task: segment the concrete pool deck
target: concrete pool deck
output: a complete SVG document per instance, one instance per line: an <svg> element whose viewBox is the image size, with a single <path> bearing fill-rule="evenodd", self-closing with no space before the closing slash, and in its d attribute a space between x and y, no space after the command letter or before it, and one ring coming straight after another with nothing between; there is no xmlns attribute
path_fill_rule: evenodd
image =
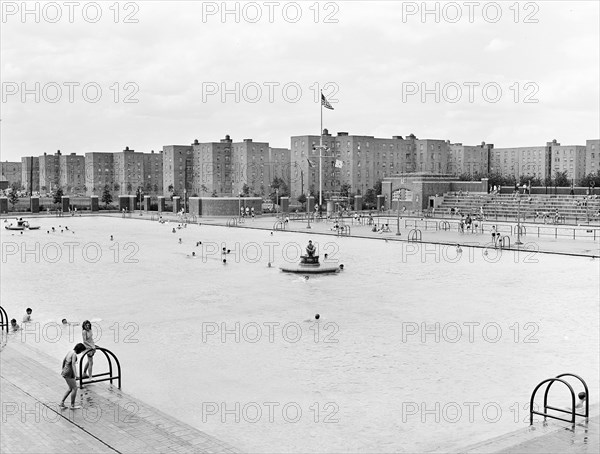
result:
<svg viewBox="0 0 600 454"><path fill-rule="evenodd" d="M61 410L58 405L66 390L66 384L59 372L60 359L51 357L23 343L10 338L0 353L0 396L2 411L0 453L55 453L74 452L97 453L229 453L240 452L231 446L170 416L105 382L88 385L79 390L76 402L82 409L73 410L67 409Z"/></svg>
<svg viewBox="0 0 600 454"><path fill-rule="evenodd" d="M593 226L560 226L560 228L575 229L596 230L597 234L596 239L578 238L574 239L567 236L552 237L552 235L536 236L534 227L552 228L556 226L522 223L530 230L530 234L521 235L522 246L516 246L517 235L508 235L511 239L511 245L504 250L520 250L524 253L536 252L595 258L600 258L600 228ZM422 236L421 243L448 245L459 245L485 249L494 247L489 233L460 233L456 231L432 230L420 229ZM344 219L351 230L349 237L403 242L407 242L412 227L403 228L405 218L410 223L422 220L418 217L400 218L400 237L397 233L396 217L383 215L378 218L380 223L389 223L391 231L386 233L372 232L372 226L357 223L351 219ZM346 238L346 236L339 236L332 230L333 222L322 220L318 222L311 221L309 230L305 220L291 220L284 231L312 234L318 234ZM258 229L272 231L278 219L270 214L246 219L234 228ZM198 222L204 225L226 226L231 217L198 217ZM125 219L136 220L149 220L158 216L157 212L137 212L125 214ZM104 213L100 212L96 214L86 213L82 216L101 216L123 218L122 213ZM162 213L163 218L172 223L179 223L179 216L173 213ZM59 217L40 214L21 217L61 219L68 220L69 216ZM494 226L514 226L515 222L493 221ZM3 214L0 219L11 219L16 216ZM427 218L426 221L443 221L448 219L439 219ZM492 220L485 224L490 225Z"/></svg>
<svg viewBox="0 0 600 454"><path fill-rule="evenodd" d="M559 254L595 258L600 258L600 234L595 241L582 238L572 239L565 237L554 238L550 236L522 235L520 240L524 243L520 248L525 253L535 252ZM457 244L484 249L493 248L490 233L460 233L455 231L431 230L421 229L423 243L446 245L453 245ZM372 232L372 226L353 223L352 219L345 220L351 229L350 238L360 238L404 242L408 242L408 237L412 228L403 228L403 219L401 218L400 236L397 235L396 218L383 216L380 222L389 222L391 232L385 233ZM319 234L342 238L347 236L339 236L331 229L334 223L325 221L311 222L308 230L306 221L291 220L284 231L311 234ZM233 228L242 228L272 230L277 220L274 216L260 216L253 219L248 217L243 223ZM199 217L197 221L204 225L226 226L230 217ZM133 213L126 218L142 220L151 218L152 214L145 214L141 216L137 213ZM512 235L511 240L511 246L504 250L519 250L515 243L517 235ZM178 222L177 216L167 213L162 216L171 222ZM497 225L513 225L514 223L506 223L498 222ZM410 218L409 223L414 221L421 218ZM599 230L593 226L586 228ZM123 217L119 213L113 216Z"/></svg>
<svg viewBox="0 0 600 454"><path fill-rule="evenodd" d="M64 380L56 370L57 360L24 343L9 341L0 354L0 397L2 408L2 435L0 439L0 451L4 453L62 453L66 451L93 453L228 453L239 452L235 448L176 419L106 383L91 384L78 392L77 403L84 407L78 410L60 410L57 406L58 400L65 390ZM596 406L589 411L593 415L587 423L580 417L574 429L568 424L551 420L546 424L539 423L468 447L455 452L472 454L499 453L563 453L567 454L600 452L600 417Z"/></svg>

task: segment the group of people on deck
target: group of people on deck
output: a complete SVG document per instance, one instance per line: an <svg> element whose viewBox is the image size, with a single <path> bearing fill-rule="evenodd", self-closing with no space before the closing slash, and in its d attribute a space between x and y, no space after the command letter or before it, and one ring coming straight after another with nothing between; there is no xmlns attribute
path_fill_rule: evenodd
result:
<svg viewBox="0 0 600 454"><path fill-rule="evenodd" d="M68 352L62 363L61 374L69 387L60 402L60 408L67 408L64 401L71 395L71 404L69 408L74 409L82 408L76 405L77 388L76 381L78 377L77 370L77 363L78 359L77 355L86 352L87 361L84 367L81 378L93 378L93 359L97 346L94 340L92 330L92 325L89 320L85 320L82 325L82 341L74 346L73 350ZM33 321L31 308L27 308L22 320L23 326ZM16 319L11 319L11 331L15 333L22 329L17 323ZM78 326L78 322L69 322L64 317L61 321L62 326Z"/></svg>

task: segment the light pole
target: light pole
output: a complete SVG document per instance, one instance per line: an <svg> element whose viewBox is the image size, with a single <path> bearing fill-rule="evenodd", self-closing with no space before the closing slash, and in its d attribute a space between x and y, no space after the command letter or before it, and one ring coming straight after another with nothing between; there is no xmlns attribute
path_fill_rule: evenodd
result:
<svg viewBox="0 0 600 454"><path fill-rule="evenodd" d="M524 244L520 241L521 228L520 223L520 213L521 197L519 192L517 195L518 201L518 205L517 222L518 220L517 229L517 240L515 244L516 245L520 245Z"/></svg>
<svg viewBox="0 0 600 454"><path fill-rule="evenodd" d="M311 211L310 207L309 198L307 198L306 205L307 223L306 229L311 229L310 221ZM309 192L309 196L310 198L310 194Z"/></svg>
<svg viewBox="0 0 600 454"><path fill-rule="evenodd" d="M279 219L279 215L278 211L279 205L279 188L276 188L276 219Z"/></svg>
<svg viewBox="0 0 600 454"><path fill-rule="evenodd" d="M401 235L400 230L400 223L399 225L400 217L400 203L399 194L396 201L397 205L397 230L396 235L399 236Z"/></svg>
<svg viewBox="0 0 600 454"><path fill-rule="evenodd" d="M239 192L238 196L238 215L241 220L241 200L242 194L243 193Z"/></svg>

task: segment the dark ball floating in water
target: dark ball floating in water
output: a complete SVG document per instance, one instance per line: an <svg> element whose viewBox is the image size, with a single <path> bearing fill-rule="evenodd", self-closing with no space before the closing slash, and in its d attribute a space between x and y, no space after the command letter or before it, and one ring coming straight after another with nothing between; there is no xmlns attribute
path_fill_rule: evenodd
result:
<svg viewBox="0 0 600 454"><path fill-rule="evenodd" d="M342 270L344 269L344 265L342 264L341 263L339 267L341 271Z"/></svg>
<svg viewBox="0 0 600 454"><path fill-rule="evenodd" d="M227 261L225 260L227 259L223 259L223 264L226 264Z"/></svg>
<svg viewBox="0 0 600 454"><path fill-rule="evenodd" d="M319 320L318 319L321 317L319 316L321 315L317 314L315 315L315 319Z"/></svg>

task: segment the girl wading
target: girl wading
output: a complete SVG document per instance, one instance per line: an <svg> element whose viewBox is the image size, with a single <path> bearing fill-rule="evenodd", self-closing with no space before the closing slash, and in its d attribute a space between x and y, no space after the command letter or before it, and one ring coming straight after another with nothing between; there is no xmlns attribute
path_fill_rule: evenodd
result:
<svg viewBox="0 0 600 454"><path fill-rule="evenodd" d="M76 373L77 355L85 351L86 347L81 343L77 343L72 351L68 352L64 359L63 359L61 376L63 376L69 387L69 388L62 398L60 405L62 408L66 408L65 401L70 393L71 397L71 409L77 409L82 407L80 406L76 406L75 402L77 394Z"/></svg>
<svg viewBox="0 0 600 454"><path fill-rule="evenodd" d="M84 368L82 378L92 378L93 357L96 351L96 347L95 343L93 339L92 330L92 326L89 320L85 320L82 325L82 332L83 344L86 349L92 349L87 354L87 362Z"/></svg>

